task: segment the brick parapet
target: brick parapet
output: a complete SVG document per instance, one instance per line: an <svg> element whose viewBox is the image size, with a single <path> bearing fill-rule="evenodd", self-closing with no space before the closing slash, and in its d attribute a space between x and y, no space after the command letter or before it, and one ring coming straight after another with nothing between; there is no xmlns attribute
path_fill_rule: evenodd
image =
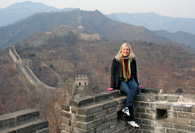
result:
<svg viewBox="0 0 195 133"><path fill-rule="evenodd" d="M15 132L20 132L27 133L27 132L48 133L49 131L48 127L48 123L47 121L40 118L39 113L37 110L31 109L26 109L24 110L18 111L13 113L2 115L0 117L0 133Z"/></svg>
<svg viewBox="0 0 195 133"><path fill-rule="evenodd" d="M111 133L122 132L126 133L129 132L136 132L141 133L146 132L153 133L160 132L164 133L177 132L183 132L190 133L195 130L195 105L192 103L187 103L182 100L182 95L170 94L164 94L161 89L151 89L147 88L145 89L141 89L135 99L134 107L136 122L140 124L140 129L135 129L129 126L126 121L125 117L121 111L122 108L126 99L126 97L117 90L109 92L103 92L95 95L83 97L74 101L70 101L69 105L62 105L62 133L66 132L75 133L73 132L84 133L92 133L99 132L106 133L113 132Z"/></svg>

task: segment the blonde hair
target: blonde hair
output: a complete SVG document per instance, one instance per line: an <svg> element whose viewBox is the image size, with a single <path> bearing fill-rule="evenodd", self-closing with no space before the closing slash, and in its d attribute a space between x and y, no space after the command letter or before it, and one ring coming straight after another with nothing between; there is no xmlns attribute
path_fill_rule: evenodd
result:
<svg viewBox="0 0 195 133"><path fill-rule="evenodd" d="M129 43L123 43L120 48L120 49L117 54L116 57L117 60L120 60L122 57L122 51L123 47L128 46L129 48L129 52L130 52L128 56L129 59L135 58L136 57L132 50L132 49Z"/></svg>

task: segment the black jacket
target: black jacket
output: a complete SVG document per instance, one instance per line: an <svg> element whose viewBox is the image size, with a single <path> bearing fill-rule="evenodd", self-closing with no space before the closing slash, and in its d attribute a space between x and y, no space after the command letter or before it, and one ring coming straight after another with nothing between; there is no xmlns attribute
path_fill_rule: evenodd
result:
<svg viewBox="0 0 195 133"><path fill-rule="evenodd" d="M117 89L119 89L120 73L121 71L121 62L116 60L116 58L114 58L112 62L111 71L111 83L110 88ZM131 62L131 76L134 81L139 85L138 81L137 72L136 60L134 59L132 59Z"/></svg>

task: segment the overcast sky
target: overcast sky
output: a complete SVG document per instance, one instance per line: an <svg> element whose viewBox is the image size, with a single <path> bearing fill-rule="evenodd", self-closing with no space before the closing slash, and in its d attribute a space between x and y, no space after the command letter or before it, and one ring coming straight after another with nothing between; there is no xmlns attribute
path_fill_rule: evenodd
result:
<svg viewBox="0 0 195 133"><path fill-rule="evenodd" d="M79 8L83 10L93 11L96 10L96 9L105 14L116 13L126 12L129 13L139 13L154 12L160 15L173 17L190 18L195 18L195 0L0 0L0 8L5 8L17 2L29 1L45 3L43 4L51 6L58 8L68 8L72 7L75 8Z"/></svg>

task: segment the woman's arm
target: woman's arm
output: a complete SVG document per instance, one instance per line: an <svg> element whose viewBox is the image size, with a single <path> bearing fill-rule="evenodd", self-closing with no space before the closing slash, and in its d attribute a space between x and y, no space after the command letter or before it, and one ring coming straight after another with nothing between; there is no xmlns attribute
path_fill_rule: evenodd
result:
<svg viewBox="0 0 195 133"><path fill-rule="evenodd" d="M114 88L115 90L115 81L116 67L116 59L113 59L111 69L111 83L110 88Z"/></svg>

